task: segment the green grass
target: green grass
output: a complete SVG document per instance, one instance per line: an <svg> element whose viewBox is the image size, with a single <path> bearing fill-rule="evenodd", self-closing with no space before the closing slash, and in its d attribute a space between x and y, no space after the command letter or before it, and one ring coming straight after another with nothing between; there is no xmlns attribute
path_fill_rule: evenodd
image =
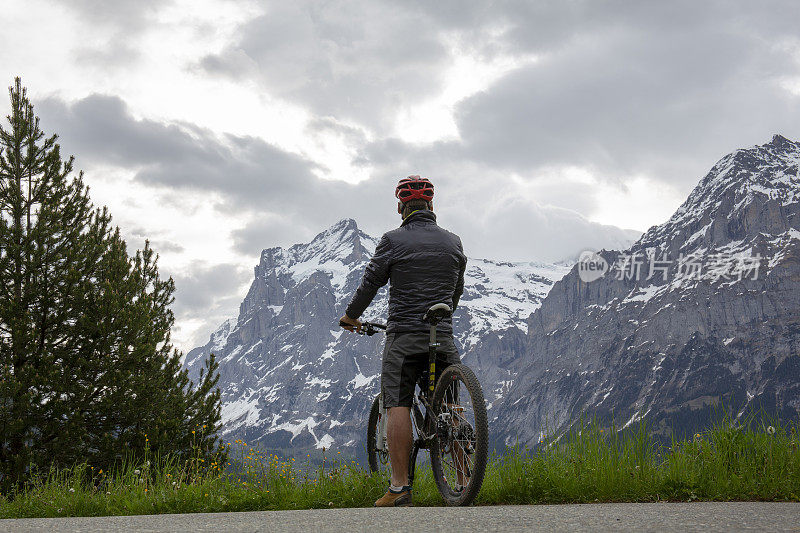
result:
<svg viewBox="0 0 800 533"><path fill-rule="evenodd" d="M765 500L800 501L800 445L796 426L786 428L750 424L742 429L723 422L689 440L656 445L643 425L637 432L622 433L592 423L563 437L559 442L533 450L514 448L491 458L477 505L513 504L717 500ZM124 464L114 473L99 473L87 465L52 473L13 498L0 497L0 518L116 515L355 507L368 506L386 490L386 479L370 473L355 462L340 460L341 454L328 452L323 465L313 463L310 457L282 460L237 442L230 446L230 465L178 464L168 458L153 458L151 462ZM428 466L420 464L414 490L414 505L433 506L442 504Z"/></svg>

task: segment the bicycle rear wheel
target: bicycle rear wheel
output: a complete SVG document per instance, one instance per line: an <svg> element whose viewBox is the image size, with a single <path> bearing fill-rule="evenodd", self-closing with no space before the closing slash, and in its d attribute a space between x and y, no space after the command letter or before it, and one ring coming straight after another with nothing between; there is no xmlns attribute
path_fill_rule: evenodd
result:
<svg viewBox="0 0 800 533"><path fill-rule="evenodd" d="M389 454L385 444L383 450L379 450L377 444L379 424L382 422L382 415L380 411L379 400L379 395L374 400L371 408L368 421L367 438L367 444L368 462L371 472L380 472L384 474L389 475L391 471L390 466Z"/></svg>
<svg viewBox="0 0 800 533"><path fill-rule="evenodd" d="M453 506L465 506L471 504L479 492L484 478L488 454L488 424L484 398L479 382L471 369L461 364L455 364L446 368L439 379L433 394L433 412L436 417L436 436L431 448L431 464L437 488L447 504Z"/></svg>

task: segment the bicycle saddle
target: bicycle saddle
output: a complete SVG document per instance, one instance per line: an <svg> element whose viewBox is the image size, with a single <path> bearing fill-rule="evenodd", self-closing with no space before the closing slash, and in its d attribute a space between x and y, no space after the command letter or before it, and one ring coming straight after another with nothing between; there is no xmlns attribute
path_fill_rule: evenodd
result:
<svg viewBox="0 0 800 533"><path fill-rule="evenodd" d="M444 303L440 303L432 306L426 311L423 317L423 321L430 323L432 325L436 325L443 319L451 316L452 312L450 307Z"/></svg>

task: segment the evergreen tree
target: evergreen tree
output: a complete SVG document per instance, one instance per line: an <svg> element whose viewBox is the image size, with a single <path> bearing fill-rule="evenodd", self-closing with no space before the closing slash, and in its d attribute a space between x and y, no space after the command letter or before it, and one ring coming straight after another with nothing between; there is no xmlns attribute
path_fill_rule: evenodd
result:
<svg viewBox="0 0 800 533"><path fill-rule="evenodd" d="M92 206L82 175L72 176L73 158L62 161L56 135L46 138L18 77L10 89L11 107L7 129L0 125L0 490L7 492L27 480L34 471L84 462L106 469L126 455L143 451L146 443L154 452L188 455L194 447L208 457L221 451L216 435L220 418L217 365L212 355L196 388L180 364L181 355L170 343L174 281L159 278L156 256L148 243L131 258L117 228L112 228L109 212Z"/></svg>

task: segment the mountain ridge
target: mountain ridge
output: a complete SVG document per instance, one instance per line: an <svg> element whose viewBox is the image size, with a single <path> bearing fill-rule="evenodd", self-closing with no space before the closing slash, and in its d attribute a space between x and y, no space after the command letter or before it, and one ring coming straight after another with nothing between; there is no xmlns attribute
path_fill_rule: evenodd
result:
<svg viewBox="0 0 800 533"><path fill-rule="evenodd" d="M736 151L719 160L670 219L652 228L626 251L603 251L599 254L610 267L607 274L596 281L582 281L577 265L554 287L530 319L526 340L520 351L531 356L514 368L518 378L507 399L516 408L503 410L496 426L505 437L531 443L542 436L545 425L553 432L564 431L579 413L592 413L608 419L616 417L622 427L649 418L653 430L666 434L674 431L692 432L710 421L716 404L736 405L735 417L761 407L782 417L795 417L800 409L800 358L794 357L800 350L800 206L798 168L800 145L777 135L770 143ZM662 260L664 269L654 274L648 267ZM632 275L637 262L630 259L639 256L640 276ZM751 279L752 270L760 270L761 278Z"/></svg>
<svg viewBox="0 0 800 533"><path fill-rule="evenodd" d="M379 384L381 339L343 334L337 323L358 283L378 241L359 229L354 219L341 219L306 243L264 249L254 270L254 279L242 303L238 317L224 321L211 336L208 343L189 352L184 362L192 378L196 378L206 356L214 350L220 363L220 385L223 401L224 438L240 438L276 449L342 446L357 446L363 438L361 425ZM490 332L508 329L526 330L525 322L554 281L568 271L567 265L470 259L465 274L465 290L453 319L457 331L456 340L466 360L471 348ZM385 320L388 304L386 288L380 290L366 316ZM509 381L502 362L485 368Z"/></svg>
<svg viewBox="0 0 800 533"><path fill-rule="evenodd" d="M800 144L777 135L767 144L731 152L716 163L667 222L651 228L626 250L598 252L609 269L599 280L583 281L576 266L469 259L464 296L453 320L463 360L477 371L487 399L492 433L498 442L535 444L547 434L565 431L580 413L592 412L604 419L616 417L624 427L648 418L655 432L688 431L709 421L716 403L736 404L735 417L758 405L780 416L796 416L800 407L800 358L791 358L800 348ZM236 318L223 323L204 346L187 353L186 366L194 377L209 352L218 352L225 437L259 443L276 451L342 446L355 450L362 443L367 408L378 389L381 339L345 335L336 326L377 241L359 229L354 219L343 219L304 244L264 249L254 270L254 280ZM381 290L366 316L374 318L386 316L387 294ZM750 274L757 264L762 276L752 280Z"/></svg>

